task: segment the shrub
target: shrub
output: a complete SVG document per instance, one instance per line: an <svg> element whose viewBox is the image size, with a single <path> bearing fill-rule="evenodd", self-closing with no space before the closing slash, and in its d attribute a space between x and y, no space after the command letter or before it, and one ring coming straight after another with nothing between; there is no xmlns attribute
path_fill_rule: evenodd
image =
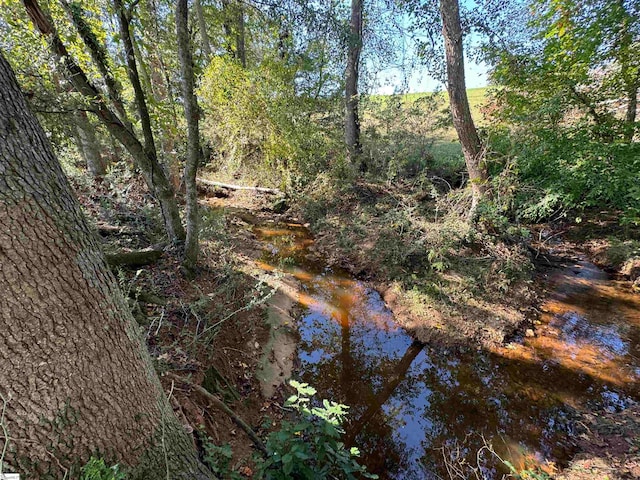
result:
<svg viewBox="0 0 640 480"><path fill-rule="evenodd" d="M339 478L349 480L359 478L377 478L377 476L367 473L365 468L357 463L356 458L359 454L358 448L353 447L349 449L339 440L343 431L341 427L349 407L323 399L322 406L312 406L312 398L317 392L307 384L291 381L290 385L296 389L296 393L287 400L285 405L294 409L299 418L294 421L284 421L281 429L269 435L266 445L269 456L259 464L259 476L268 480L284 480L292 478L305 479L319 479Z"/></svg>

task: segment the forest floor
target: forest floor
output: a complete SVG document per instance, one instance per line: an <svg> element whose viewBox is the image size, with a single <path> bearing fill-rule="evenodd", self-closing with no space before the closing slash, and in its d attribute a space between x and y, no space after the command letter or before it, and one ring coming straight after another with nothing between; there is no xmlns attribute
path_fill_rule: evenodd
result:
<svg viewBox="0 0 640 480"><path fill-rule="evenodd" d="M383 185L359 184L348 191L332 192L333 203L319 206L327 191L283 215L273 212L272 199L250 193L232 193L227 199L210 195L201 202L203 209L200 269L193 281L183 277L178 258L169 248L155 264L114 271L133 308L159 372L170 371L222 397L261 436L277 427L286 413L280 406L288 395L283 381L295 367L295 328L288 323L295 317L294 280L263 270L263 247L251 230L255 225L286 223L302 228L305 219L316 237L310 250L333 266L341 267L378 290L398 320L411 334L422 341L490 346L534 331L541 290L535 278L531 252L544 252L554 238L563 237L564 249L586 251L602 268L635 278L640 274L638 233L618 228L614 217L573 224L536 225L529 250L521 242L497 237L488 232L471 237L455 207L449 203L439 219L432 216L440 204L415 195L407 185L392 189ZM120 174L101 183L73 182L84 207L102 237L106 250L139 249L155 244L162 238L161 223L143 184ZM557 477L566 480L637 477L640 428L637 409L614 413L595 413L583 421L579 455L568 470ZM251 440L228 417L213 410L207 398L186 384L174 384L166 377L161 377L167 391L171 391L175 412L194 433L195 442L216 461L230 461L235 471L250 477L253 468ZM206 447L230 444L230 452ZM614 476L615 472L628 472L632 477Z"/></svg>

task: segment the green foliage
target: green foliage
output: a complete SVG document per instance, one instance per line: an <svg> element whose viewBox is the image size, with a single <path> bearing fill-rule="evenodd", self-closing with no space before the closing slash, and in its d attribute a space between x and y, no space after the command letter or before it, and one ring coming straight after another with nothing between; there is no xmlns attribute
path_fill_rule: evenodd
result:
<svg viewBox="0 0 640 480"><path fill-rule="evenodd" d="M230 445L226 444L218 446L212 442L213 441L200 430L199 435L202 442L203 454L203 460L205 464L211 471L215 475L219 478L231 480L238 480L242 478L240 474L233 470L231 463L233 458L233 453Z"/></svg>
<svg viewBox="0 0 640 480"><path fill-rule="evenodd" d="M516 180L505 190L505 185L495 186L508 196L500 200L510 208L515 218L527 221L536 221L550 218L566 209L607 208L619 209L626 212L625 217L629 223L633 223L640 209L640 191L636 179L640 177L640 144L619 142L605 143L594 137L589 130L579 125L574 127L532 128L524 126L520 129L515 129L508 133L495 133L493 140L493 150L502 159L509 158L510 174L516 176ZM504 178L493 176L504 183ZM509 136L509 141L505 141L505 136Z"/></svg>
<svg viewBox="0 0 640 480"><path fill-rule="evenodd" d="M124 473L117 464L109 467L102 458L92 457L81 470L80 480L125 480L126 477Z"/></svg>
<svg viewBox="0 0 640 480"><path fill-rule="evenodd" d="M365 468L357 463L356 458L360 452L354 447L348 450L340 438L343 431L341 426L346 416L348 407L323 399L321 406L312 406L312 398L317 392L307 384L291 381L290 385L296 389L296 394L288 399L285 405L294 409L300 418L293 422L287 421L283 422L281 429L269 435L266 445L268 452L268 458L259 464L259 476L268 480L289 479L293 478L304 479L327 479L334 478L349 479L378 477L367 473Z"/></svg>
<svg viewBox="0 0 640 480"><path fill-rule="evenodd" d="M220 156L217 167L230 173L242 172L249 177L254 176L256 180L269 180L273 183L285 188L294 183L305 182L326 168L332 141L331 131L322 127L322 115L313 118L322 101L297 94L294 84L296 70L279 61L266 61L252 69L245 69L233 60L225 57L216 57L211 62L204 73L199 94L202 99L201 105L207 114L204 133L216 147Z"/></svg>
<svg viewBox="0 0 640 480"><path fill-rule="evenodd" d="M499 161L494 163L494 174L507 165L515 177L514 188L509 194L513 216L528 221L535 221L562 214L566 209L609 208L624 210L623 221L633 223L638 221L640 209L640 191L635 180L640 172L640 146L632 140L638 124L630 115L629 99L636 96L640 85L640 63L636 54L640 12L632 2L605 0L592 1L586 9L574 0L532 0L528 27L530 34L529 41L515 48L497 52L493 78L501 86L493 92L496 109L494 120L503 122L509 128L492 126L489 137L492 152Z"/></svg>
<svg viewBox="0 0 640 480"><path fill-rule="evenodd" d="M552 477L545 472L534 469L526 469L518 471L513 464L506 460L501 459L502 463L508 467L510 471L510 477L519 480L551 480Z"/></svg>

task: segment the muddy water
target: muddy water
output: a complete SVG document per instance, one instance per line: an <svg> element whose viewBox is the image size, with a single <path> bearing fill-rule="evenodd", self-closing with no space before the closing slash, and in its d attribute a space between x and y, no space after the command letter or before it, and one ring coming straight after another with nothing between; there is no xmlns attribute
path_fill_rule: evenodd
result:
<svg viewBox="0 0 640 480"><path fill-rule="evenodd" d="M476 453L486 443L492 444L496 453L519 468L535 465L553 471L554 465L565 465L575 452L573 441L576 412L594 408L621 410L640 397L640 296L631 292L628 283L611 280L592 264L582 261L554 269L548 275L552 292L543 308L537 335L492 351L451 351L417 343L395 324L393 317L377 293L343 272L332 270L310 258L308 249L313 243L307 231L296 225L267 225L253 229L265 248L263 268L284 270L298 278L301 288L298 298L306 309L299 325L298 376L318 389L319 396L351 405L350 422L346 429L347 440L361 448L364 463L383 479L426 479L447 478L445 458L465 457L476 466L478 458L487 478L496 478L507 471L487 450L477 458Z"/></svg>

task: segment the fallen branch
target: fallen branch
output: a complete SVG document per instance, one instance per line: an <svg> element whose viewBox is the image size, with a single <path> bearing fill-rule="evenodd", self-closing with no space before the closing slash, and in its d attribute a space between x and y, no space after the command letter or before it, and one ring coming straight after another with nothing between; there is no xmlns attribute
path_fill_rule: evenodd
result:
<svg viewBox="0 0 640 480"><path fill-rule="evenodd" d="M206 186L213 187L217 187L234 190L249 190L258 192L271 194L278 195L285 195L282 191L278 189L262 187L246 186L230 184L215 181L207 180L198 177L196 180L197 183Z"/></svg>
<svg viewBox="0 0 640 480"><path fill-rule="evenodd" d="M129 227L125 226L121 226L111 225L103 223L98 223L96 226L98 232L101 236L118 235L139 235L145 232L141 230L135 230Z"/></svg>
<svg viewBox="0 0 640 480"><path fill-rule="evenodd" d="M104 254L107 262L112 267L117 266L138 267L148 265L156 261L161 257L163 250L155 248L147 248L142 250L130 251L124 251Z"/></svg>
<svg viewBox="0 0 640 480"><path fill-rule="evenodd" d="M214 406L228 415L232 420L236 424L245 431L254 444L257 449L266 457L268 454L267 450L264 444L253 430L223 402L201 386L194 383L188 379L166 371L165 376L175 381L183 383L190 386L196 391L208 399Z"/></svg>

